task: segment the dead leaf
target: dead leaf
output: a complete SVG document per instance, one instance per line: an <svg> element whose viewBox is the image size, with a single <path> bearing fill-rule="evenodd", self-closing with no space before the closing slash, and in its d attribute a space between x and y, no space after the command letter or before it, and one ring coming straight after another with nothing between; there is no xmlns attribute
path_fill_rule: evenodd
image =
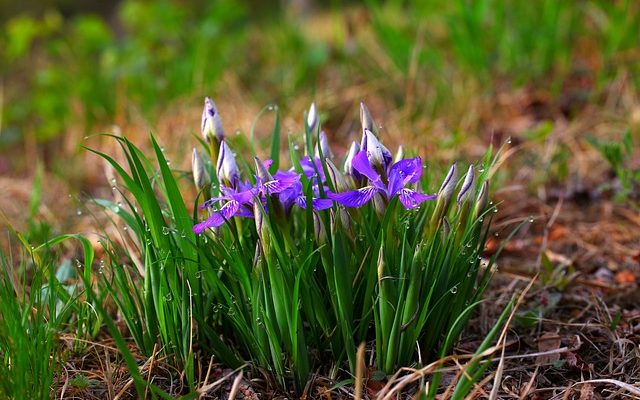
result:
<svg viewBox="0 0 640 400"><path fill-rule="evenodd" d="M551 332L547 332L538 339L538 352L546 352L556 350L560 348L561 342L561 338L557 333ZM552 364L556 362L560 359L560 353L552 353L538 356L536 360L536 365L545 365Z"/></svg>
<svg viewBox="0 0 640 400"><path fill-rule="evenodd" d="M559 225L552 227L550 231L549 230L548 239L551 241L556 241L561 239L567 236L568 230L566 227Z"/></svg>
<svg viewBox="0 0 640 400"><path fill-rule="evenodd" d="M615 281L620 284L626 285L635 283L637 279L634 273L628 270L624 270L617 272L615 275Z"/></svg>
<svg viewBox="0 0 640 400"><path fill-rule="evenodd" d="M594 398L594 388L591 384L587 383L586 383L582 385L581 384L580 395L579 400L590 400Z"/></svg>

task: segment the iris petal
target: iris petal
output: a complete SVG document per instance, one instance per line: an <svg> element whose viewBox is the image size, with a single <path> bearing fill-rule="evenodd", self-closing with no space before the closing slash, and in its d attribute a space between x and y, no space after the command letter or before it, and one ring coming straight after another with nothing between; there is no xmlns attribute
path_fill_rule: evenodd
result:
<svg viewBox="0 0 640 400"><path fill-rule="evenodd" d="M406 209L412 209L420 205L422 202L435 199L438 196L434 195L428 195L416 192L410 189L403 188L398 192L398 196L400 201Z"/></svg>
<svg viewBox="0 0 640 400"><path fill-rule="evenodd" d="M422 171L422 166L420 157L415 157L417 158L400 160L391 167L389 174L389 183L388 192L390 197L392 197L408 184L415 183L420 179Z"/></svg>
<svg viewBox="0 0 640 400"><path fill-rule="evenodd" d="M373 186L367 186L360 189L354 191L339 193L328 193L329 198L345 206L349 207L353 207L357 208L362 206L371 200L375 194L381 190L377 187Z"/></svg>
<svg viewBox="0 0 640 400"><path fill-rule="evenodd" d="M384 188L384 185L381 181L380 175L374 170L367 156L366 151L362 150L353 158L352 163L352 167L360 173L365 176L375 185L379 188Z"/></svg>

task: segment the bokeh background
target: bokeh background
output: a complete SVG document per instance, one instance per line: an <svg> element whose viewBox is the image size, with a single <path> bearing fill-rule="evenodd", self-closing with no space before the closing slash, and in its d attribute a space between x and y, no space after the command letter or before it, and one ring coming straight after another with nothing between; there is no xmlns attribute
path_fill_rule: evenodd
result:
<svg viewBox="0 0 640 400"><path fill-rule="evenodd" d="M102 163L83 149L83 145L108 151L111 143L96 134L121 131L139 144L145 144L151 130L160 137L177 168L188 167L188 156L198 130L203 97L210 94L218 104L227 134L249 132L258 113L268 104L278 104L286 131L299 132L303 113L314 100L319 106L324 127L338 150L358 136L358 102L364 99L381 127L384 142L392 146L402 143L440 168L442 160L478 156L491 144L504 144L508 138L521 149L519 161L506 169L507 181L525 185L528 192L546 198L548 190L559 190L570 195L611 185L617 169L633 167L634 157L622 148L618 168L595 146L621 142L627 130L636 141L640 115L638 88L640 81L640 3L631 0L517 1L495 0L415 1L245 1L125 0L103 2L71 0L19 1L0 0L0 172L5 211L19 228L29 202L34 203L32 182L40 169L45 182L39 203L66 202L67 194L94 194L107 186ZM47 215L64 226L67 206ZM271 130L268 115L255 123L258 133Z"/></svg>

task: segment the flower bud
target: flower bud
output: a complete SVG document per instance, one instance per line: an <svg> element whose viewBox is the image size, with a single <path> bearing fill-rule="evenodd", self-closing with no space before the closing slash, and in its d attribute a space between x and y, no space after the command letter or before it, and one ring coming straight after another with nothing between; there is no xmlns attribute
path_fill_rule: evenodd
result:
<svg viewBox="0 0 640 400"><path fill-rule="evenodd" d="M262 184L273 180L273 177L269 172L262 162L258 157L255 157L256 175Z"/></svg>
<svg viewBox="0 0 640 400"><path fill-rule="evenodd" d="M324 223L317 212L314 211L313 214L314 232L314 236L316 241L318 245L323 245L327 243L327 234L326 229Z"/></svg>
<svg viewBox="0 0 640 400"><path fill-rule="evenodd" d="M216 140L219 144L224 138L224 134L221 119L215 104L210 97L206 97L201 122L201 130L203 137L210 144L212 139Z"/></svg>
<svg viewBox="0 0 640 400"><path fill-rule="evenodd" d="M262 245L262 250L263 254L268 255L270 248L270 237L266 223L265 218L265 211L263 206L260 201L256 201L253 208L256 230L260 241Z"/></svg>
<svg viewBox="0 0 640 400"><path fill-rule="evenodd" d="M344 163L343 170L346 175L354 175L355 171L352 165L353 158L354 158L356 154L360 151L360 145L357 141L353 141L350 147L349 151L347 155Z"/></svg>
<svg viewBox="0 0 640 400"><path fill-rule="evenodd" d="M394 163L396 163L404 158L404 149L402 145L401 144L398 148L393 160Z"/></svg>
<svg viewBox="0 0 640 400"><path fill-rule="evenodd" d="M222 141L220 145L220 150L218 156L216 171L219 181L228 187L237 188L240 181L239 169L233 153L230 148L226 143L226 141Z"/></svg>
<svg viewBox="0 0 640 400"><path fill-rule="evenodd" d="M321 131L319 137L319 141L316 145L315 154L315 158L320 158L320 149L322 152L322 156L325 158L333 158L333 154L330 148L328 140L325 131Z"/></svg>
<svg viewBox="0 0 640 400"><path fill-rule="evenodd" d="M378 254L377 265L377 269L378 281L382 281L385 275L384 274L385 263L384 260L384 253L383 246L381 246Z"/></svg>
<svg viewBox="0 0 640 400"><path fill-rule="evenodd" d="M210 182L208 174L205 168L204 163L197 149L195 147L192 153L192 170L194 183L197 189L200 190L206 185Z"/></svg>
<svg viewBox="0 0 640 400"><path fill-rule="evenodd" d="M447 217L445 216L443 219L442 228L443 234L445 238L448 237L451 231L451 227Z"/></svg>
<svg viewBox="0 0 640 400"><path fill-rule="evenodd" d="M327 158L326 160L327 170L337 192L344 192L352 189L347 183L343 175L337 168L331 160Z"/></svg>
<svg viewBox="0 0 640 400"><path fill-rule="evenodd" d="M485 180L482 185L476 200L474 215L474 218L478 218L485 210L488 204L489 200L489 181Z"/></svg>
<svg viewBox="0 0 640 400"><path fill-rule="evenodd" d="M438 199L443 198L445 203L448 203L450 200L457 183L457 167L455 161L450 168L439 190L438 195Z"/></svg>
<svg viewBox="0 0 640 400"><path fill-rule="evenodd" d="M385 213L386 209L386 205L384 200L382 196L378 191L374 196L373 199L374 208L379 217L383 217Z"/></svg>
<svg viewBox="0 0 640 400"><path fill-rule="evenodd" d="M391 154L387 148L381 144L372 131L366 129L363 134L363 143L362 150L365 150L370 163L375 168L382 169L382 170L386 169L387 164L391 162L392 158Z"/></svg>
<svg viewBox="0 0 640 400"><path fill-rule="evenodd" d="M318 125L318 116L316 107L315 103L312 103L308 111L307 116L307 120L306 122L310 132L313 134L315 131Z"/></svg>
<svg viewBox="0 0 640 400"><path fill-rule="evenodd" d="M368 130L373 132L377 131L375 124L371 115L363 100L360 103L360 118L362 129L363 131Z"/></svg>
<svg viewBox="0 0 640 400"><path fill-rule="evenodd" d="M450 201L457 183L457 169L455 161L450 168L438 192L436 204L430 222L430 228L428 231L430 236L434 234L440 227L449 207Z"/></svg>
<svg viewBox="0 0 640 400"><path fill-rule="evenodd" d="M473 198L475 189L474 184L474 169L473 165L470 165L459 193L458 192L457 201L458 205L461 206L463 202L469 200Z"/></svg>

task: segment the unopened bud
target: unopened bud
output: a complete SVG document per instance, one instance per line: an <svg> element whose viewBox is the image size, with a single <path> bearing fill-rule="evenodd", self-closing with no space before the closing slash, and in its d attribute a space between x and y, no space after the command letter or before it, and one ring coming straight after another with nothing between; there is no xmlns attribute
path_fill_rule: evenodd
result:
<svg viewBox="0 0 640 400"><path fill-rule="evenodd" d="M362 150L365 150L370 163L375 168L384 170L389 162L391 162L392 158L391 154L385 146L381 144L373 132L367 129L363 134L363 141L364 145L361 145Z"/></svg>
<svg viewBox="0 0 640 400"><path fill-rule="evenodd" d="M362 130L369 130L373 132L377 131L375 124L371 115L363 100L360 103L360 118Z"/></svg>
<svg viewBox="0 0 640 400"><path fill-rule="evenodd" d="M396 163L404 158L404 149L402 145L401 144L398 148L393 160L394 163Z"/></svg>
<svg viewBox="0 0 640 400"><path fill-rule="evenodd" d="M384 200L382 196L378 191L374 196L373 199L374 208L376 212L380 217L384 216L386 210L386 206Z"/></svg>
<svg viewBox="0 0 640 400"><path fill-rule="evenodd" d="M485 180L482 185L476 200L474 215L475 218L478 218L484 212L487 207L489 200L489 181Z"/></svg>
<svg viewBox="0 0 640 400"><path fill-rule="evenodd" d="M313 212L314 234L315 239L319 246L327 243L327 234L325 226L320 216L317 212Z"/></svg>
<svg viewBox="0 0 640 400"><path fill-rule="evenodd" d="M327 169L332 182L333 182L336 192L344 192L352 189L350 187L347 183L343 175L337 168L331 160L327 158L326 160Z"/></svg>
<svg viewBox="0 0 640 400"><path fill-rule="evenodd" d="M318 125L318 116L316 107L315 103L312 103L308 111L307 116L307 125L309 129L309 131L313 134L315 131Z"/></svg>
<svg viewBox="0 0 640 400"><path fill-rule="evenodd" d="M385 266L384 257L384 253L383 246L381 246L378 254L377 265L377 270L378 280L381 281L384 279L384 270Z"/></svg>
<svg viewBox="0 0 640 400"><path fill-rule="evenodd" d="M197 189L200 190L209 183L209 177L207 173L205 168L204 163L197 149L194 147L192 154L192 170L194 183Z"/></svg>
<svg viewBox="0 0 640 400"><path fill-rule="evenodd" d="M353 159L360 150L361 148L359 143L354 141L353 141L351 145L348 153L345 159L343 170L346 175L354 175L355 171L352 165Z"/></svg>
<svg viewBox="0 0 640 400"><path fill-rule="evenodd" d="M458 192L457 201L458 205L461 206L463 202L471 199L474 195L474 169L473 165L470 165L461 188L459 194Z"/></svg>
<svg viewBox="0 0 640 400"><path fill-rule="evenodd" d="M457 167L455 161L450 168L439 190L438 195L438 199L443 198L445 203L448 203L450 200L457 183Z"/></svg>
<svg viewBox="0 0 640 400"><path fill-rule="evenodd" d="M240 180L239 169L233 153L230 148L226 143L226 141L222 141L220 145L220 149L218 156L216 171L219 181L228 187L236 188Z"/></svg>
<svg viewBox="0 0 640 400"><path fill-rule="evenodd" d="M322 152L322 156L325 158L333 158L333 154L330 148L328 140L325 132L323 130L319 135L319 141L316 145L315 154L316 159L321 157L320 153L320 149Z"/></svg>
<svg viewBox="0 0 640 400"><path fill-rule="evenodd" d="M255 157L256 175L260 182L264 184L266 182L272 181L273 177L269 172L262 162L258 157Z"/></svg>
<svg viewBox="0 0 640 400"><path fill-rule="evenodd" d="M443 217L442 230L445 238L448 237L451 231L451 227L447 217Z"/></svg>
<svg viewBox="0 0 640 400"><path fill-rule="evenodd" d="M224 139L224 134L221 119L215 104L210 97L206 97L201 121L201 131L205 140L209 143L214 139L219 143Z"/></svg>
<svg viewBox="0 0 640 400"><path fill-rule="evenodd" d="M270 248L270 238L267 225L265 219L265 211L263 205L257 200L254 204L254 217L256 229L259 239L262 244L262 250L263 254L268 255Z"/></svg>

